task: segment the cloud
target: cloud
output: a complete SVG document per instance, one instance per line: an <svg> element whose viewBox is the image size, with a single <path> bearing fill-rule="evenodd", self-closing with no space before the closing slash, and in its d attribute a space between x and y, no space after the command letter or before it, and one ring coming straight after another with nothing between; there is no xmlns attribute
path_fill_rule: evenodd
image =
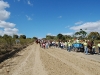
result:
<svg viewBox="0 0 100 75"><path fill-rule="evenodd" d="M60 34L67 35L73 35L73 32L68 32L70 33L62 33Z"/></svg>
<svg viewBox="0 0 100 75"><path fill-rule="evenodd" d="M8 7L10 7L8 3L3 1L4 0L0 0L0 10L2 10Z"/></svg>
<svg viewBox="0 0 100 75"><path fill-rule="evenodd" d="M0 20L5 20L9 18L10 14L10 12L6 11L5 8L9 8L10 7L8 3L3 1L4 0L1 0L0 3Z"/></svg>
<svg viewBox="0 0 100 75"><path fill-rule="evenodd" d="M57 36L51 33L47 33L47 35L55 36Z"/></svg>
<svg viewBox="0 0 100 75"><path fill-rule="evenodd" d="M5 20L9 18L10 12L8 12L5 10L0 10L0 20Z"/></svg>
<svg viewBox="0 0 100 75"><path fill-rule="evenodd" d="M29 0L27 1L28 5L33 6L33 4L29 1L31 0Z"/></svg>
<svg viewBox="0 0 100 75"><path fill-rule="evenodd" d="M62 18L62 16L57 17L60 18Z"/></svg>
<svg viewBox="0 0 100 75"><path fill-rule="evenodd" d="M4 30L4 34L12 35L17 33L18 31L18 29L16 28L5 28Z"/></svg>
<svg viewBox="0 0 100 75"><path fill-rule="evenodd" d="M78 25L83 23L83 21L78 21L80 22L76 22L75 25Z"/></svg>
<svg viewBox="0 0 100 75"><path fill-rule="evenodd" d="M13 23L2 21L0 19L0 27L3 28L11 28L15 26L15 24Z"/></svg>
<svg viewBox="0 0 100 75"><path fill-rule="evenodd" d="M10 17L10 12L5 10L7 9L5 8L9 8L11 6L6 2L5 2L2 0L0 0L0 35L4 36L2 35L6 34L9 35L18 34L18 31L20 31L16 28L15 27L16 24L9 22L4 21Z"/></svg>
<svg viewBox="0 0 100 75"><path fill-rule="evenodd" d="M28 20L32 20L32 18L26 15L26 16Z"/></svg>
<svg viewBox="0 0 100 75"><path fill-rule="evenodd" d="M88 29L85 31L90 32L94 32L92 31L100 32L100 21L95 21L97 22L87 22L77 26L70 27L70 29L77 31L79 31L81 29L86 30L84 29Z"/></svg>
<svg viewBox="0 0 100 75"><path fill-rule="evenodd" d="M4 30L0 30L0 35L4 36L3 35L5 34L13 36L11 35L15 34L19 35L18 32L19 30L16 28L4 28Z"/></svg>
<svg viewBox="0 0 100 75"><path fill-rule="evenodd" d="M71 35L72 37L73 33L74 32L70 32L68 33L60 33L63 35ZM46 35L57 36L58 34L57 35L50 33L49 33Z"/></svg>
<svg viewBox="0 0 100 75"><path fill-rule="evenodd" d="M3 35L4 34L3 30L0 30L0 35Z"/></svg>
<svg viewBox="0 0 100 75"><path fill-rule="evenodd" d="M47 35L51 35L51 33L47 33Z"/></svg>

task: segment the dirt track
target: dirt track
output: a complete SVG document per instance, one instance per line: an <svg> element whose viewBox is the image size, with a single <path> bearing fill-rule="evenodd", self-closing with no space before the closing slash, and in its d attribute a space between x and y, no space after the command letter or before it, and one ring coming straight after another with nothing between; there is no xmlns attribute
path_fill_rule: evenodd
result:
<svg viewBox="0 0 100 75"><path fill-rule="evenodd" d="M98 55L86 55L82 53L68 52L65 50L60 49L56 48L50 49L44 49L39 47L39 45L34 44L32 45L31 45L26 48L20 52L15 55L14 57L7 60L0 64L0 75L100 75L100 56Z"/></svg>

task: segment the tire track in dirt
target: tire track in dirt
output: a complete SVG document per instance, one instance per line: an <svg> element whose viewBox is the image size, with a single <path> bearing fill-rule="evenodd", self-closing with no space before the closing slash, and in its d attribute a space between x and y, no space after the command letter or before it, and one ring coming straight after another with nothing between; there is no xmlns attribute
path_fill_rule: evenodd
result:
<svg viewBox="0 0 100 75"><path fill-rule="evenodd" d="M41 60L42 60L44 65L45 65L46 70L48 71L48 75L85 75L83 73L79 72L75 69L71 66L73 65L69 65L68 63L64 62L61 60L55 55L51 54L47 52L48 50L41 49Z"/></svg>
<svg viewBox="0 0 100 75"><path fill-rule="evenodd" d="M41 60L40 57L40 51L39 47L40 49L39 45L35 44L33 45L32 45L27 48L26 49L21 51L22 52L17 53L18 55L18 56L11 58L13 59L9 58L11 59L5 61L6 65L9 64L11 65L4 67L0 70L0 75L48 75L47 72L48 71L45 71L44 65L43 65ZM5 70L5 68L8 68L9 72L8 74Z"/></svg>
<svg viewBox="0 0 100 75"><path fill-rule="evenodd" d="M17 53L14 57L9 59L4 62L2 62L6 64L6 66L3 67L0 71L0 75L20 75L19 73L23 68L24 67L25 69L24 64L26 64L26 62L30 61L27 59L32 56L35 57L34 56L35 46L33 45L31 45L29 46L23 50ZM5 69L8 69L9 70L9 74L7 72ZM8 63L10 65L8 66L7 66ZM35 59L31 60L34 61L34 60ZM22 68L22 69L21 70L21 68ZM21 73L22 73L22 72L21 71ZM30 55L31 55L31 56L30 56Z"/></svg>
<svg viewBox="0 0 100 75"><path fill-rule="evenodd" d="M16 71L15 69L15 73L14 71L12 75L31 75L33 67L34 67L34 61L35 55L34 55L36 51L36 46L34 46L30 48L29 53L27 50L28 55L27 53L27 57L25 57L24 61L18 65L19 67ZM32 59L31 60L31 58L32 58Z"/></svg>
<svg viewBox="0 0 100 75"><path fill-rule="evenodd" d="M69 52L62 51L60 50L58 51L58 50L54 50L55 52L52 52L53 50L51 49L51 51L49 51L57 55L58 54L58 58L61 58L68 61L71 63L77 66L81 69L81 71L84 71L86 73L89 73L85 75L99 75L100 74L100 62L94 61L84 58L77 55L76 55L75 54L73 55L73 53ZM68 57L66 58L66 57ZM59 57L60 56L60 57ZM70 59L69 58L70 58ZM77 68L76 68L77 69ZM79 71L80 71L80 70Z"/></svg>
<svg viewBox="0 0 100 75"><path fill-rule="evenodd" d="M41 60L40 57L40 49L39 44L36 48L35 57L35 61L33 70L33 74L31 75L48 75L47 72L48 71L45 71L44 65L43 65Z"/></svg>
<svg viewBox="0 0 100 75"><path fill-rule="evenodd" d="M70 52L64 51L66 50L53 49L49 49L47 50L43 50L45 51L50 55L62 61L63 62L64 62L69 65L71 65L69 66L74 68L72 69L75 69L83 74L80 75L84 74L85 75L99 75L100 71L99 72L100 68L100 63L88 60L84 58L81 58L81 57L74 54L74 55Z"/></svg>

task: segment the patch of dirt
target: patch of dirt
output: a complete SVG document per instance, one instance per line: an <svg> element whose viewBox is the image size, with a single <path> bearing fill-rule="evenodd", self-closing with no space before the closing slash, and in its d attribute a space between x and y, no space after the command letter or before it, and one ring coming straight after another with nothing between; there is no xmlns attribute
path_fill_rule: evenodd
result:
<svg viewBox="0 0 100 75"><path fill-rule="evenodd" d="M74 52L69 52L66 50L61 49L57 48L46 49L40 48L40 46L36 44L33 44L31 45L19 52L13 57L6 60L0 64L0 75L99 75L100 73L100 56L98 55L85 55L84 53Z"/></svg>

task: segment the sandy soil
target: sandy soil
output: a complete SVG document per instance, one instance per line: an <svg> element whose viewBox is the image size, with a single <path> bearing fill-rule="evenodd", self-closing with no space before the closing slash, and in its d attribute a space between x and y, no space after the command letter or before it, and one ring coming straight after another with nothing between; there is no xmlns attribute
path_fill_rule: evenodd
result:
<svg viewBox="0 0 100 75"><path fill-rule="evenodd" d="M82 53L72 52L67 52L67 50L60 49L58 48L45 49L38 47L40 46L36 44L32 44L34 45L31 45L19 52L13 57L8 59L8 60L5 61L0 64L0 75L100 75L100 55L86 55Z"/></svg>

